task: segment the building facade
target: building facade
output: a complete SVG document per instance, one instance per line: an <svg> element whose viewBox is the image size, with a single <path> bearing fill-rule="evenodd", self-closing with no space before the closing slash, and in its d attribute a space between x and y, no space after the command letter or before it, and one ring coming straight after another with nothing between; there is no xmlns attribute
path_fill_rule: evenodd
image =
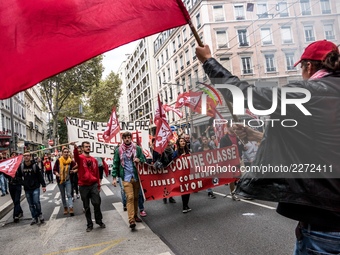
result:
<svg viewBox="0 0 340 255"><path fill-rule="evenodd" d="M301 79L300 66L294 67L294 63L298 60L304 49L307 45L314 41L326 39L338 44L340 31L339 26L339 3L335 0L322 0L318 1L306 0L281 0L241 1L237 0L223 1L209 0L205 1L193 0L184 1L192 21L203 43L209 45L214 57L225 67L240 78L256 86L280 86ZM197 45L189 26L182 26L159 34L153 44L158 90L164 101L173 106L176 101L177 94L187 90L200 90L197 81L209 83L208 79L195 55L195 49ZM198 114L188 114L194 125L192 131L203 132L208 118ZM171 113L168 119L171 125L177 125L186 121Z"/></svg>

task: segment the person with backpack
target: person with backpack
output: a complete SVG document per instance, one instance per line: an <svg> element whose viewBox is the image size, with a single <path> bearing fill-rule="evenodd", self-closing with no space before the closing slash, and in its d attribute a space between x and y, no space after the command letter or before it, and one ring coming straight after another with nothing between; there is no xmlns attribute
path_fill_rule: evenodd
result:
<svg viewBox="0 0 340 255"><path fill-rule="evenodd" d="M40 169L35 162L34 164L31 160L31 156L30 152L25 152L23 155L23 161L17 172L18 181L20 179L23 183L26 199L29 205L32 217L32 222L29 224L32 225L37 224L40 219L40 223L44 223L44 218L42 214L40 199L40 186L42 186L43 192L46 192L46 184Z"/></svg>

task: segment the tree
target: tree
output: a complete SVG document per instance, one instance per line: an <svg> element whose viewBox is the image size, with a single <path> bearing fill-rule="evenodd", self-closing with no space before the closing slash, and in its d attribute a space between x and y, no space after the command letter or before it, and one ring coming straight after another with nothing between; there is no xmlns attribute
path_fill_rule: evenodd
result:
<svg viewBox="0 0 340 255"><path fill-rule="evenodd" d="M122 93L122 89L121 88L122 82L118 75L111 71L107 77L101 82L98 87L94 88L88 99L88 106L89 114L85 115L91 120L101 122L107 122L112 111L112 107L115 106L117 109L119 106L119 99Z"/></svg>
<svg viewBox="0 0 340 255"><path fill-rule="evenodd" d="M89 96L96 86L99 86L102 74L104 69L102 63L103 56L98 56L73 68L45 80L40 83L41 90L41 94L47 103L47 110L51 113L53 124L53 138L56 139L58 124L58 117L65 105L65 104L72 95L78 97L78 102L86 92ZM56 140L54 144L58 144Z"/></svg>

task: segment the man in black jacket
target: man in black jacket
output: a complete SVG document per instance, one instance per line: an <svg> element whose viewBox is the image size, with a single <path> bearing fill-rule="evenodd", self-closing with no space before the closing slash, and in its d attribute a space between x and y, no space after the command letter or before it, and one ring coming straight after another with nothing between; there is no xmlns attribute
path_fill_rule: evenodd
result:
<svg viewBox="0 0 340 255"><path fill-rule="evenodd" d="M340 250L340 151L339 147L340 139L340 116L338 111L340 107L340 59L338 47L334 43L325 40L312 43L305 50L300 59L295 65L301 64L303 81L293 83L277 89L277 109L270 115L271 119L294 119L298 124L294 127L285 127L281 125L267 126L253 165L258 166L282 167L288 170L298 166L301 171L283 173L269 174L272 179L264 179L268 174L247 173L242 179L240 187L240 193L254 198L279 202L277 212L284 216L299 221L296 231L297 240L295 254L306 254L308 249L317 254L338 254ZM203 64L203 68L214 84L226 84L235 86L241 89L247 100L248 82L242 82L211 57L209 46L196 47L196 55ZM252 103L255 109L266 110L272 106L272 94L273 88L265 88L253 87L252 92ZM292 90L309 91L310 98L300 105L288 104L286 108L286 115L281 114L281 105L285 105L291 99L302 99L306 96ZM226 100L233 101L232 92L226 88L219 89ZM307 110L312 115L306 115L300 108Z"/></svg>
<svg viewBox="0 0 340 255"><path fill-rule="evenodd" d="M42 214L40 200L40 186L42 186L43 192L46 192L46 185L41 171L37 165L31 161L31 153L27 152L23 154L24 159L22 163L17 172L18 179L22 179L24 188L27 201L28 202L32 217L31 225L38 223L38 218L42 224L44 222L44 218Z"/></svg>

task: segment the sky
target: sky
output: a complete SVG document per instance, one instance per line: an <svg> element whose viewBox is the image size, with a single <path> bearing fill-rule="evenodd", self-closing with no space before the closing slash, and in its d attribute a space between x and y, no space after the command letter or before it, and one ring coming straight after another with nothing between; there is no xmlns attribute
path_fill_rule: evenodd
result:
<svg viewBox="0 0 340 255"><path fill-rule="evenodd" d="M116 72L117 73L120 66L123 61L127 58L126 54L131 54L137 45L138 41L138 40L119 47L113 50L106 52L104 55L103 63L104 67L103 78L104 78L112 71Z"/></svg>

